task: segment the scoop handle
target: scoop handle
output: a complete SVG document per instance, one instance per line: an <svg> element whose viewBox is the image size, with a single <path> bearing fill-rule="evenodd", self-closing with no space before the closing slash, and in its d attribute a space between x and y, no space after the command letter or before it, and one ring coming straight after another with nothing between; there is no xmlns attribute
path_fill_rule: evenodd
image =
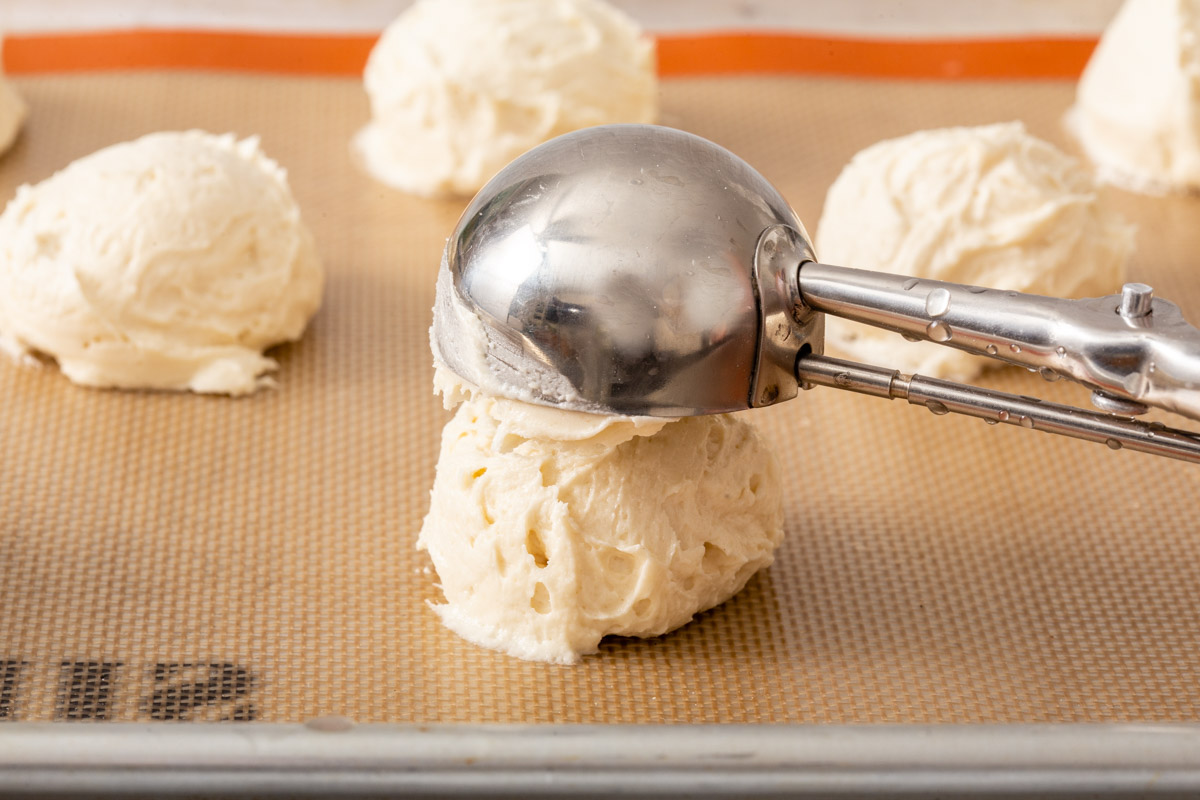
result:
<svg viewBox="0 0 1200 800"><path fill-rule="evenodd" d="M1106 410L1136 415L1151 405L1200 420L1200 331L1188 324L1177 305L1153 296L1152 289L1144 284L1126 284L1121 294L1076 301L808 262L799 265L798 284L802 301L812 309L899 333L911 340L926 340L1029 368L1049 380L1068 378L1092 388L1094 402Z"/></svg>
<svg viewBox="0 0 1200 800"><path fill-rule="evenodd" d="M1200 435L1170 428L1156 422L1146 422L971 386L828 357L806 354L797 359L796 374L803 389L821 385L891 399L903 399L914 405L920 405L939 415L955 413L976 417L992 424L1004 423L1104 444L1113 450L1128 449L1200 464Z"/></svg>

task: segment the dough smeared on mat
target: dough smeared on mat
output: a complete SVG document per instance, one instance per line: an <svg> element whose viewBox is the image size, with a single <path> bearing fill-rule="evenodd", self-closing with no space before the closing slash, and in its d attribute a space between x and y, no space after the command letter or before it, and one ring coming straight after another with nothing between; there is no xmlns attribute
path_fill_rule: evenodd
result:
<svg viewBox="0 0 1200 800"><path fill-rule="evenodd" d="M5 77L0 70L0 154L4 153L11 147L17 137L22 124L28 112L27 105Z"/></svg>
<svg viewBox="0 0 1200 800"><path fill-rule="evenodd" d="M263 375L278 366L261 352L272 345L298 339L320 302L323 274L311 236L302 222L283 169L260 152L258 140L195 132L154 134L110 147L78 160L38 185L20 187L0 218L0 347L21 358L35 352L53 357L70 380L87 386L181 390L239 395L252 392L269 381Z"/></svg>
<svg viewBox="0 0 1200 800"><path fill-rule="evenodd" d="M1057 297L1099 296L1117 291L1134 244L1134 229L1100 203L1095 182L1078 163L1049 144L1029 135L1020 123L923 131L875 144L856 155L830 188L816 235L816 254L825 263ZM911 343L890 332L828 316L826 334L832 348L869 363L934 377L968 380L998 362L928 342Z"/></svg>
<svg viewBox="0 0 1200 800"><path fill-rule="evenodd" d="M1080 80L1076 105L1067 120L1091 160L1098 166L1102 178L1136 191L1159 193L1177 190L1200 190L1200 0L1127 0L1103 35Z"/></svg>
<svg viewBox="0 0 1200 800"><path fill-rule="evenodd" d="M446 625L467 640L529 660L569 663L596 651L604 635L655 636L671 631L738 592L755 572L770 564L783 535L782 490L778 462L750 425L726 414L673 420L611 417L555 409L477 394L464 401L443 432L437 475L418 545L432 556L447 602L435 607ZM440 370L438 380L444 395L467 396Z"/></svg>
<svg viewBox="0 0 1200 800"><path fill-rule="evenodd" d="M418 0L390 25L372 51L363 77L372 108L372 122L356 137L355 146L366 168L379 180L401 190L424 195L471 195L510 161L541 142L576 129L605 123L653 123L657 112L657 86L654 44L628 16L597 0Z"/></svg>

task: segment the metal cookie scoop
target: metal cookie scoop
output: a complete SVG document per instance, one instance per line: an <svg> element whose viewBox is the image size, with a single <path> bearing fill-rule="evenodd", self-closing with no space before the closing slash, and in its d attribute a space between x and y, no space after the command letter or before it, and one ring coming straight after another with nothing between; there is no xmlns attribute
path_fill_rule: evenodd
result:
<svg viewBox="0 0 1200 800"><path fill-rule="evenodd" d="M774 404L817 384L921 404L936 414L953 412L1200 463L1200 435L1130 419L1152 405L1200 420L1200 332L1185 322L1177 306L1156 297L1142 284L1127 284L1121 295L1082 300L1065 300L818 264L803 226L777 191L746 162L707 140L676 130L644 124L589 128L559 137L521 156L492 179L469 205L448 243L443 283L435 315L434 349L454 372L490 393L578 410L623 415L677 416L723 412ZM1037 370L1047 379L1070 378L1092 389L1097 412L822 356L824 312ZM484 346L463 347L472 337Z"/></svg>

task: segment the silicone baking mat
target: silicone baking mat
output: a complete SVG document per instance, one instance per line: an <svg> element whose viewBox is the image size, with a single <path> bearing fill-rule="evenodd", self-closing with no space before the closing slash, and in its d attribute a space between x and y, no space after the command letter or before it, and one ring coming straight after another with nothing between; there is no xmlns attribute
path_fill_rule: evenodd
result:
<svg viewBox="0 0 1200 800"><path fill-rule="evenodd" d="M33 113L16 149L0 160L0 197L97 148L155 130L193 128L261 135L266 151L286 166L329 273L324 306L301 342L279 349L279 387L245 399L87 390L73 386L50 367L34 371L0 361L0 720L298 720L335 714L366 722L955 722L1196 720L1200 709L1200 467L1144 456L823 389L749 416L775 443L788 477L787 537L776 562L735 598L671 635L651 640L606 639L601 654L572 667L527 663L472 646L442 627L426 604L439 596L430 564L413 546L426 506L445 412L431 393L427 330L440 251L465 202L410 198L374 184L352 166L347 141L368 115L357 80L154 72L19 78ZM879 139L926 127L1023 119L1034 133L1065 145L1059 121L1074 92L1067 82L878 82L788 77L670 79L663 86L663 121L713 139L745 157L779 187L814 229L825 190L853 152ZM1199 321L1200 199L1135 197L1114 191L1111 197L1141 228L1131 277L1149 283ZM981 381L1004 390L1086 405L1085 391L1008 368Z"/></svg>

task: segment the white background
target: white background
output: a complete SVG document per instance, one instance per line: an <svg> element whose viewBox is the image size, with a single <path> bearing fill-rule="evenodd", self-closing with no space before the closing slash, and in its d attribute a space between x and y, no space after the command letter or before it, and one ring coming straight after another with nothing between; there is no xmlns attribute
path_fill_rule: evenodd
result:
<svg viewBox="0 0 1200 800"><path fill-rule="evenodd" d="M1120 5L1120 0L609 0L639 20L649 31L675 33L718 29L731 30L799 31L850 36L1095 36ZM0 30L11 33L142 28L193 28L340 33L376 33L412 0L0 0Z"/></svg>

